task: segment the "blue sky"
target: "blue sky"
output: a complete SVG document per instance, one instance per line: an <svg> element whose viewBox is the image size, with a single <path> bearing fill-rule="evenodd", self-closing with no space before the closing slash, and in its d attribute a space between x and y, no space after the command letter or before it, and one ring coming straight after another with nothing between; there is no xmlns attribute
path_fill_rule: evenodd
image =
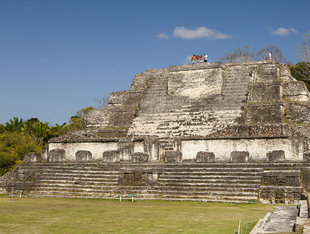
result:
<svg viewBox="0 0 310 234"><path fill-rule="evenodd" d="M139 1L73 0L0 0L0 123L4 123L14 116L25 119L36 117L51 124L67 122L79 109L97 105L96 99L100 99L112 92L128 89L135 74L143 72L147 69L167 67L186 63L186 58L193 53L208 53L210 62L215 62L228 51L240 47L250 46L250 50L257 51L272 44L280 48L289 61L297 63L295 47L302 40L302 36L310 30L309 18L310 0L289 0L231 1L227 0L217 1L198 0L194 1L172 0Z"/></svg>

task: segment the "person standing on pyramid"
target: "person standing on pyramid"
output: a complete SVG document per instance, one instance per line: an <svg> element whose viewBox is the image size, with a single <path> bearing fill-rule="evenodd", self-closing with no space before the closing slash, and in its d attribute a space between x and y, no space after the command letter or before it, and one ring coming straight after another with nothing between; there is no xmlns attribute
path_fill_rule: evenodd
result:
<svg viewBox="0 0 310 234"><path fill-rule="evenodd" d="M207 63L208 57L208 55L206 54L204 54L204 62Z"/></svg>
<svg viewBox="0 0 310 234"><path fill-rule="evenodd" d="M197 52L196 58L197 64L199 61L200 57L198 53Z"/></svg>
<svg viewBox="0 0 310 234"><path fill-rule="evenodd" d="M195 55L194 53L191 59L193 65L195 62Z"/></svg>

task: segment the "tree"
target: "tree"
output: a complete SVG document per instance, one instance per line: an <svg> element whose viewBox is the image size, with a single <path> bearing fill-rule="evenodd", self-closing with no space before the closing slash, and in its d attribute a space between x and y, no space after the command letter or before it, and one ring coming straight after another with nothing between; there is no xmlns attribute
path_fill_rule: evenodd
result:
<svg viewBox="0 0 310 234"><path fill-rule="evenodd" d="M69 125L68 130L71 131L77 130L81 130L86 128L86 117L85 119L86 114L90 112L92 110L94 110L94 107L90 106L90 107L85 108L78 111L75 116L72 116L69 122Z"/></svg>
<svg viewBox="0 0 310 234"><path fill-rule="evenodd" d="M65 122L63 125L49 126L49 122L42 122L35 118L31 118L25 121L16 117L12 118L4 125L0 123L0 176L6 173L12 169L16 164L22 163L25 154L31 152L35 152L40 153L43 147L47 144L49 139L64 134L68 131L68 126ZM78 115L83 116L89 110L86 108L77 113Z"/></svg>
<svg viewBox="0 0 310 234"><path fill-rule="evenodd" d="M310 91L310 68L309 63L305 62L300 62L295 65L291 65L290 68L291 73L294 78L298 80L303 81L306 85L309 91Z"/></svg>
<svg viewBox="0 0 310 234"><path fill-rule="evenodd" d="M249 49L250 47L248 46L247 45L243 51L240 47L238 47L234 50L236 51L230 52L232 51L227 52L224 56L220 57L219 60L224 63L236 63L249 62L253 61L254 57L254 52L250 52Z"/></svg>
<svg viewBox="0 0 310 234"><path fill-rule="evenodd" d="M13 117L15 118L8 120L10 121L5 123L5 127L6 131L13 132L22 132L23 129L25 125L25 122L21 119L17 118L19 117Z"/></svg>
<svg viewBox="0 0 310 234"><path fill-rule="evenodd" d="M258 61L271 59L269 58L269 53L271 53L271 56L272 60L273 60L278 63L285 63L287 62L287 58L284 56L283 55L281 50L276 46L270 45L272 46L269 46L260 50L256 55L256 60Z"/></svg>
<svg viewBox="0 0 310 234"><path fill-rule="evenodd" d="M15 164L21 163L24 157L24 155L30 152L35 152L40 153L41 151L41 146L33 142L30 137L20 132L6 132L0 134L0 175L4 174L13 168Z"/></svg>
<svg viewBox="0 0 310 234"><path fill-rule="evenodd" d="M307 84L307 82L309 86L307 87L310 87L310 32L308 32L304 37L303 41L298 45L296 47L297 54L299 61L296 65L291 67L292 74L293 73L294 73L296 77L294 78L302 80Z"/></svg>

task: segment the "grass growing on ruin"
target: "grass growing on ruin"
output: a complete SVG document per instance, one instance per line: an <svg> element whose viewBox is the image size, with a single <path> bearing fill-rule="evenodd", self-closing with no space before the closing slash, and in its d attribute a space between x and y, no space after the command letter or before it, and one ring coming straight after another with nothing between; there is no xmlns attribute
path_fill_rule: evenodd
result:
<svg viewBox="0 0 310 234"><path fill-rule="evenodd" d="M127 200L120 202L116 200L80 199L25 198L20 199L16 198L0 197L0 233L177 233L232 233L234 229L237 229L239 218L244 224L247 215L249 231L259 219L265 215L265 210L270 212L273 208L269 206L257 204L233 204L211 203L192 202L160 201L141 201L131 202ZM251 226L251 215L253 212L253 223Z"/></svg>

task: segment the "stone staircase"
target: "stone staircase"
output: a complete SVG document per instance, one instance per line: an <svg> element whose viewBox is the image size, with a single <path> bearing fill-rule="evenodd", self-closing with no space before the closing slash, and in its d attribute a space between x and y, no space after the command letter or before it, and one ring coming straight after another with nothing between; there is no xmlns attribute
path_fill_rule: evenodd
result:
<svg viewBox="0 0 310 234"><path fill-rule="evenodd" d="M90 162L86 163L31 163L18 166L14 171L15 179L13 184L9 185L11 194L18 194L20 189L23 188L26 196L39 197L56 197L89 198L119 199L121 193L124 198L129 198L128 194L135 194L137 199L168 200L203 201L241 203L255 202L258 198L263 185L263 176L266 171L286 171L291 170L290 174L295 173L296 168L310 168L310 163L219 163L177 163L173 164L165 163L142 163L138 164L130 163L115 163ZM288 191L292 190L299 193L302 187L294 186L282 187ZM125 173L135 177L131 182L126 181L124 178Z"/></svg>
<svg viewBox="0 0 310 234"><path fill-rule="evenodd" d="M251 69L237 66L233 66L225 70L223 80L222 93L219 95L214 95L207 98L191 99L187 97L175 96L171 96L167 94L168 86L168 76L161 76L156 78L150 87L146 92L140 105L140 109L138 115L134 120L128 132L129 136L152 136L165 137L188 136L206 136L223 128L229 125L234 125L235 120L241 115L241 111L242 103L247 101L249 89L248 85L252 82Z"/></svg>
<svg viewBox="0 0 310 234"><path fill-rule="evenodd" d="M248 86L252 81L251 73L251 69L243 67L235 66L236 67L231 67L225 71L223 88L222 89L222 95L224 95L225 99L228 100L233 100L237 103L241 103L241 102L246 100L249 91Z"/></svg>
<svg viewBox="0 0 310 234"><path fill-rule="evenodd" d="M120 194L136 194L138 199L175 200L207 201L228 202L235 202L237 203L257 200L263 169L256 165L243 168L243 164L219 163L193 164L195 163L171 164L135 164L123 163L119 164L87 163L83 164L73 163L34 163L21 165L18 170L20 174L24 174L27 170L36 173L29 189L28 196L39 197L60 197L93 198L118 199ZM128 170L147 171L158 171L158 177L157 182L153 184L125 185L120 183L121 171L124 169Z"/></svg>
<svg viewBox="0 0 310 234"><path fill-rule="evenodd" d="M79 198L86 197L92 197L109 198L118 184L119 178L119 171L113 167L102 167L95 164L87 164L83 165L74 163L70 164L66 163L44 163L35 165L39 177L31 187L30 196L39 197L41 196L46 197L75 197ZM25 165L26 169L27 165Z"/></svg>
<svg viewBox="0 0 310 234"><path fill-rule="evenodd" d="M229 202L246 202L250 200L256 200L258 196L262 172L262 168L227 168L217 165L220 167L214 167L214 165L186 165L188 166L176 167L166 167L162 174L160 176L158 180L157 190L152 193L153 198L158 198L170 200L185 200L206 201Z"/></svg>

